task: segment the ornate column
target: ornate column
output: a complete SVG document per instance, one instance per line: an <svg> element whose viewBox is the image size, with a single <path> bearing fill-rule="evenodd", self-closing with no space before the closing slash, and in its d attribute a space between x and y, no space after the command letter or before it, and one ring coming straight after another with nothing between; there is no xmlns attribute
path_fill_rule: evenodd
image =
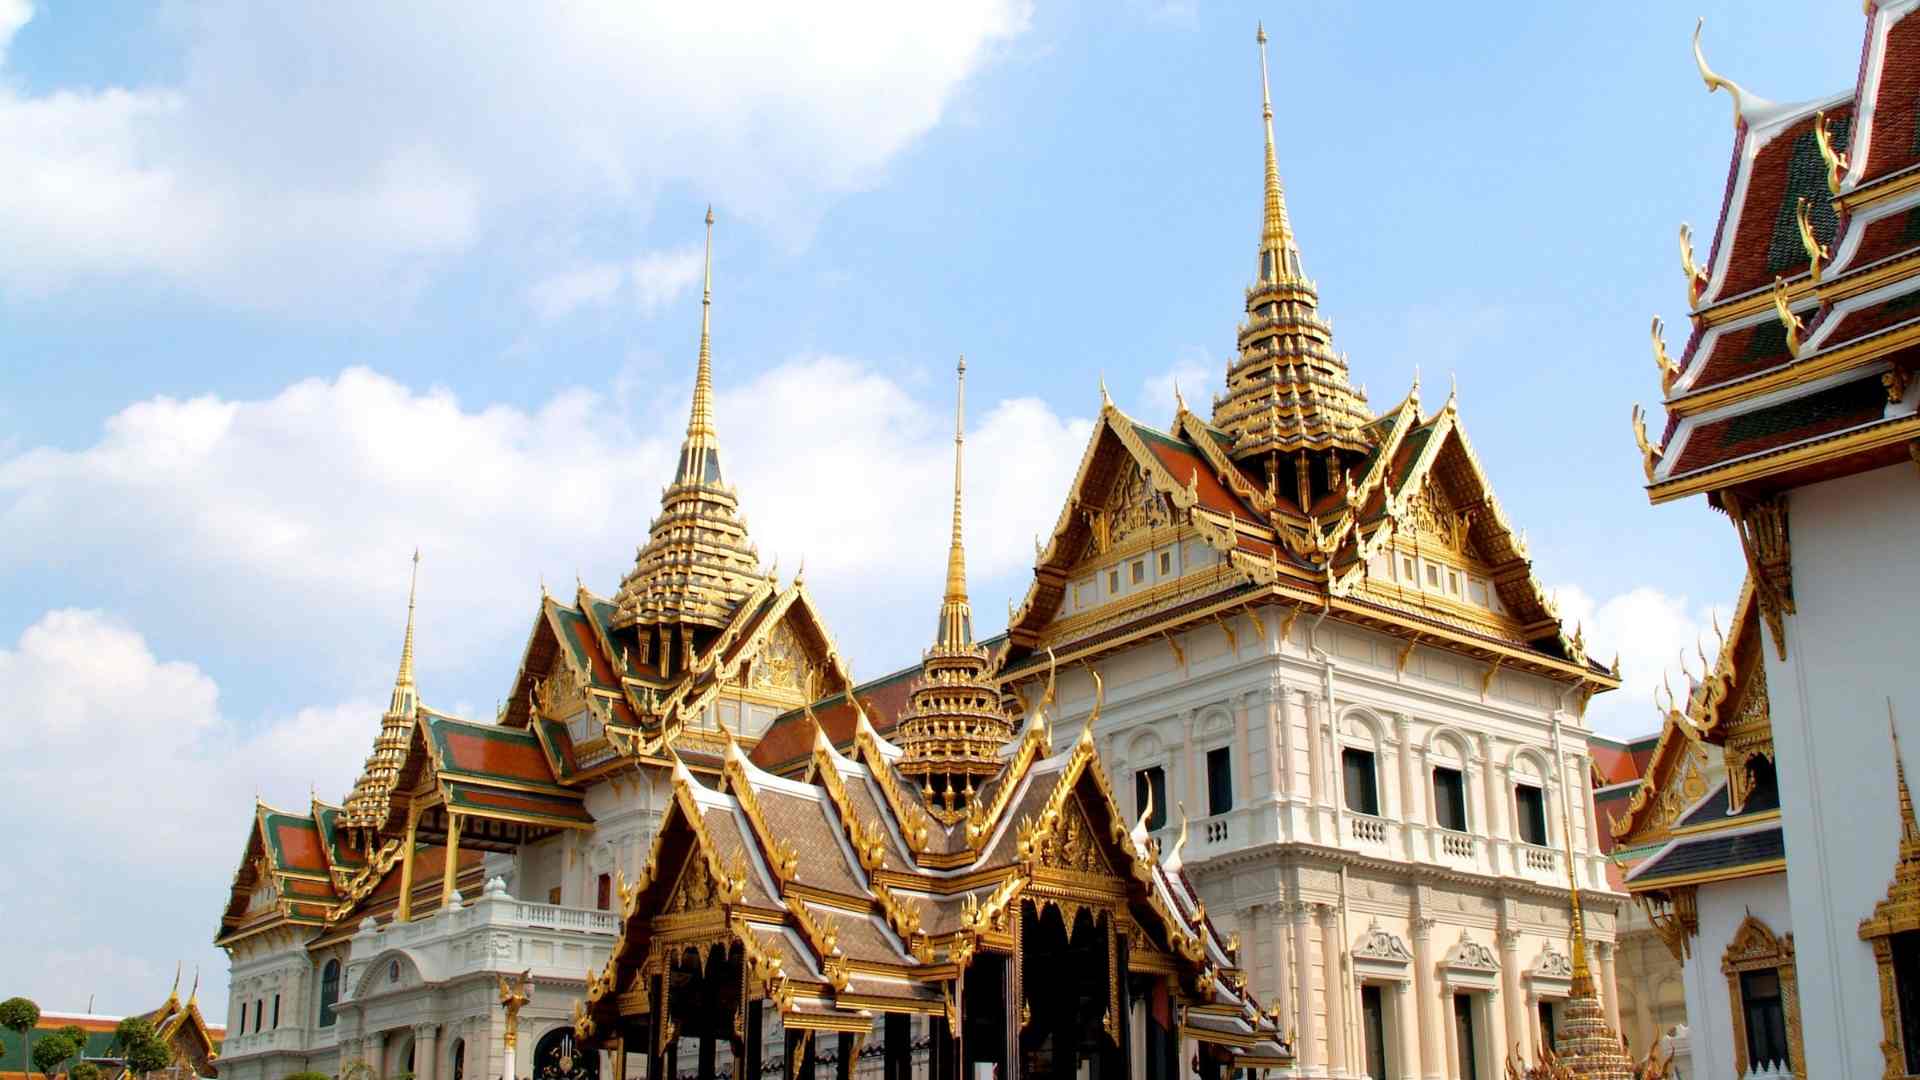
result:
<svg viewBox="0 0 1920 1080"><path fill-rule="evenodd" d="M1507 842L1510 837L1507 782L1507 768L1495 765L1493 739L1482 732L1477 738L1485 779L1485 808L1488 824L1487 832L1488 836L1489 868L1495 875L1503 872L1502 861L1511 856ZM1517 873L1517 867L1506 868Z"/></svg>
<svg viewBox="0 0 1920 1080"><path fill-rule="evenodd" d="M1268 679L1267 708L1270 727L1270 740L1277 750L1273 761L1274 787L1275 795L1293 796L1293 742L1290 713L1287 707L1288 686L1282 678L1276 676Z"/></svg>
<svg viewBox="0 0 1920 1080"><path fill-rule="evenodd" d="M1424 820L1424 812L1414 780L1412 733L1411 719L1403 712L1394 716L1395 735L1398 741L1399 775L1399 817L1401 821L1405 855L1410 859L1417 859L1415 824Z"/></svg>
<svg viewBox="0 0 1920 1080"><path fill-rule="evenodd" d="M1311 803L1311 810L1317 833L1319 814L1324 802L1322 769L1323 743L1318 716L1318 695L1308 691L1300 691L1299 698L1301 712L1306 724L1307 736L1309 792Z"/></svg>
<svg viewBox="0 0 1920 1080"><path fill-rule="evenodd" d="M1347 1026L1345 1016L1347 997L1342 961L1345 951L1339 937L1338 911L1332 904L1319 904L1314 906L1321 930L1323 990L1325 1001L1329 1076L1344 1076L1348 1074L1347 1055Z"/></svg>
<svg viewBox="0 0 1920 1080"><path fill-rule="evenodd" d="M1292 1015L1292 996L1289 985L1290 966L1286 954L1287 935L1286 916L1286 905L1282 902L1264 904L1260 909L1270 932L1272 945L1272 960L1274 965L1273 1000L1281 1016Z"/></svg>
<svg viewBox="0 0 1920 1080"><path fill-rule="evenodd" d="M1453 1066L1442 1062L1442 1027L1451 1028L1451 1015L1437 1013L1441 1004L1435 976L1435 966L1431 948L1431 933L1436 921L1416 910L1410 921L1414 974L1415 1018L1419 1034L1421 1074L1427 1080L1438 1080L1451 1072Z"/></svg>
<svg viewBox="0 0 1920 1080"><path fill-rule="evenodd" d="M1526 1016L1522 1011L1524 1000L1520 985L1520 963L1518 954L1519 930L1502 928L1496 931L1496 939L1500 956L1501 976L1501 994L1508 1036L1501 1052L1503 1060L1515 1043L1519 1044L1521 1053L1526 1060L1532 1060L1534 1042ZM1503 1067L1502 1063L1496 1063L1496 1068Z"/></svg>
<svg viewBox="0 0 1920 1080"><path fill-rule="evenodd" d="M436 1080L438 1073L438 1026L429 1022L413 1025L414 1045L414 1072L415 1080Z"/></svg>
<svg viewBox="0 0 1920 1080"><path fill-rule="evenodd" d="M1621 1029L1614 959L1615 943L1602 941L1594 945L1599 961L1599 974L1602 1002L1605 1016L1612 1030L1618 1033Z"/></svg>
<svg viewBox="0 0 1920 1080"><path fill-rule="evenodd" d="M1302 1071L1313 1071L1321 1061L1313 1004L1312 979L1312 949L1309 931L1311 905L1304 902L1294 902L1288 907L1292 923L1295 978L1296 1056Z"/></svg>
<svg viewBox="0 0 1920 1080"><path fill-rule="evenodd" d="M1490 989L1482 995L1484 1001L1489 1033L1487 1044L1492 1059L1482 1071L1497 1076L1504 1072L1505 1061L1511 1049L1511 1041L1503 999L1506 995L1497 989Z"/></svg>
<svg viewBox="0 0 1920 1080"><path fill-rule="evenodd" d="M1251 805L1253 797L1251 777L1251 751L1249 710L1251 693L1240 693L1233 700L1233 712L1236 729L1236 747L1233 753L1236 790L1235 806Z"/></svg>
<svg viewBox="0 0 1920 1080"><path fill-rule="evenodd" d="M1398 1041L1397 1054L1400 1080L1421 1080L1421 1033L1412 980L1404 979L1396 983L1394 1020Z"/></svg>

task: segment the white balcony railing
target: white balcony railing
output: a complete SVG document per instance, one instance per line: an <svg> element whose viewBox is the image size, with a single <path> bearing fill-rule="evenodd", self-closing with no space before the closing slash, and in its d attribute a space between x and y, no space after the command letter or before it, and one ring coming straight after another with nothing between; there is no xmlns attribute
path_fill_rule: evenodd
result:
<svg viewBox="0 0 1920 1080"><path fill-rule="evenodd" d="M1557 874L1559 870L1559 852L1552 848L1527 844L1520 847L1522 867L1529 872L1543 874Z"/></svg>
<svg viewBox="0 0 1920 1080"><path fill-rule="evenodd" d="M1387 823L1381 818L1365 815L1353 814L1348 817L1350 824L1350 838L1359 844L1368 846L1383 847L1387 842Z"/></svg>
<svg viewBox="0 0 1920 1080"><path fill-rule="evenodd" d="M1441 830L1436 833L1441 854L1447 858L1458 860L1470 860L1474 858L1474 839L1471 834L1449 830Z"/></svg>

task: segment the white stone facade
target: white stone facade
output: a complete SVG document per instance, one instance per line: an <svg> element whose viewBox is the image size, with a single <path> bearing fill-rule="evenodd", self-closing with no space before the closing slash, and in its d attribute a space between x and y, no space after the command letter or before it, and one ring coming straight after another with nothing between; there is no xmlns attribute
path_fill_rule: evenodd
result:
<svg viewBox="0 0 1920 1080"><path fill-rule="evenodd" d="M1463 1053L1472 1055L1480 1077L1501 1075L1503 1048L1533 1049L1539 1039L1540 1005L1566 997L1570 974L1562 806L1573 807L1572 840L1603 999L1618 1027L1611 947L1622 897L1608 889L1593 820L1586 738L1577 700L1554 682L1485 663L1334 620L1268 607L1163 638L1157 634L1096 662L1106 690L1096 735L1116 796L1134 814L1137 773L1159 768L1170 799L1192 813L1184 861L1216 924L1240 936L1242 962L1256 991L1296 1033L1301 1076L1352 1077L1368 1075L1368 1006L1377 1001L1384 1075L1407 1080L1460 1076ZM1057 741L1072 740L1091 707L1092 680L1076 665L1059 673ZM1370 754L1377 813L1355 812L1346 790L1346 750ZM1458 770L1465 795L1466 829L1442 827L1434 775ZM1546 810L1543 844L1522 838L1516 786L1536 787ZM1209 777L1225 753L1231 804L1216 814ZM1165 850L1181 832L1176 810L1155 835ZM1022 687L1034 699L1045 676Z"/></svg>

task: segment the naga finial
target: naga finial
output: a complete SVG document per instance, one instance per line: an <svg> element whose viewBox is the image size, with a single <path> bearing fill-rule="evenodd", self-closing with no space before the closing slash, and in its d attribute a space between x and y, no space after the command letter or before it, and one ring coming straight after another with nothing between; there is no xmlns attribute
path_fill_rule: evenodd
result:
<svg viewBox="0 0 1920 1080"><path fill-rule="evenodd" d="M1661 318L1657 316L1652 318L1651 329L1652 346L1657 367L1660 372L1662 393L1671 396L1673 385L1680 371L1679 367L1669 356L1663 337L1664 324Z"/></svg>
<svg viewBox="0 0 1920 1080"><path fill-rule="evenodd" d="M1733 99L1734 113L1734 124L1737 130L1743 121L1746 108L1751 105L1767 104L1764 100L1745 90L1736 83L1713 71L1708 65L1703 53L1700 40L1704 17L1699 17L1693 36L1693 50L1697 67L1709 93L1723 89L1727 91Z"/></svg>
<svg viewBox="0 0 1920 1080"><path fill-rule="evenodd" d="M1692 235L1690 225L1683 222L1679 228L1679 244L1683 274L1687 281L1689 308L1697 308L1700 302L1700 298L1708 282L1708 271L1695 261L1692 245Z"/></svg>
<svg viewBox="0 0 1920 1080"><path fill-rule="evenodd" d="M1636 403L1632 408L1631 421L1636 443L1643 460L1643 468L1648 484L1655 480L1655 472L1662 456L1660 449L1651 443L1647 435L1644 410Z"/></svg>
<svg viewBox="0 0 1920 1080"><path fill-rule="evenodd" d="M1847 151L1835 149L1828 119L1824 111L1817 111L1813 131L1820 154L1827 168L1827 185L1831 195L1840 195L1842 183L1842 176L1851 165Z"/></svg>
<svg viewBox="0 0 1920 1080"><path fill-rule="evenodd" d="M1811 201L1807 196L1801 196L1796 203L1796 222L1801 243L1810 260L1809 274L1813 283L1818 284L1821 280L1823 260L1831 260L1830 246L1819 243L1810 217Z"/></svg>
<svg viewBox="0 0 1920 1080"><path fill-rule="evenodd" d="M1802 342L1801 335L1805 328L1803 321L1791 310L1788 297L1788 288L1783 276L1776 275L1772 290L1772 301L1777 316L1785 330L1789 355L1799 354Z"/></svg>

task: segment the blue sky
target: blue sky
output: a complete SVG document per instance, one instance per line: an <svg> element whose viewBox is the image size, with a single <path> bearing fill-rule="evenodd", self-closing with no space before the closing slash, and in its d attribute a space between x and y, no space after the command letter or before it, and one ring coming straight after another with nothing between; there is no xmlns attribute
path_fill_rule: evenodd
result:
<svg viewBox="0 0 1920 1080"><path fill-rule="evenodd" d="M1466 430L1547 581L1602 655L1622 649L1633 685L1593 710L1602 731L1649 730L1648 687L1740 580L1731 528L1699 502L1649 509L1626 415L1658 397L1646 323L1662 314L1677 354L1686 325L1674 230L1691 220L1704 259L1731 149L1731 102L1704 92L1688 48L1695 13L1715 67L1762 96L1795 101L1849 88L1859 59L1858 5L1616 3L1605 5L946 5L939 14L639 12L530 21L499 8L396 11L342 4L269 16L234 3L42 5L0 0L0 173L25 180L0 193L0 666L25 703L0 751L14 761L0 849L16 867L54 840L58 866L0 885L7 954L46 1008L84 1006L76 971L108 1010L150 1006L179 955L203 963L255 790L280 803L342 794L373 733L397 655L409 551L422 546L420 674L428 702L485 716L512 676L541 582L611 591L643 539L683 421L697 332L700 213L715 204L715 345L722 439L762 554L806 573L857 672L872 676L916 659L937 598L952 357L967 354L970 410L969 548L983 629L1024 589L1033 533L1050 528L1105 380L1123 409L1164 424L1174 377L1195 404L1219 386L1254 256L1261 178L1256 18L1270 30L1279 161L1295 226L1340 347L1378 408L1399 400L1418 367L1431 402L1457 378ZM137 933L113 906L71 897L114 880L162 897ZM57 792L107 781L116 792L82 813L50 805ZM115 824L168 837L148 846L89 834Z"/></svg>

